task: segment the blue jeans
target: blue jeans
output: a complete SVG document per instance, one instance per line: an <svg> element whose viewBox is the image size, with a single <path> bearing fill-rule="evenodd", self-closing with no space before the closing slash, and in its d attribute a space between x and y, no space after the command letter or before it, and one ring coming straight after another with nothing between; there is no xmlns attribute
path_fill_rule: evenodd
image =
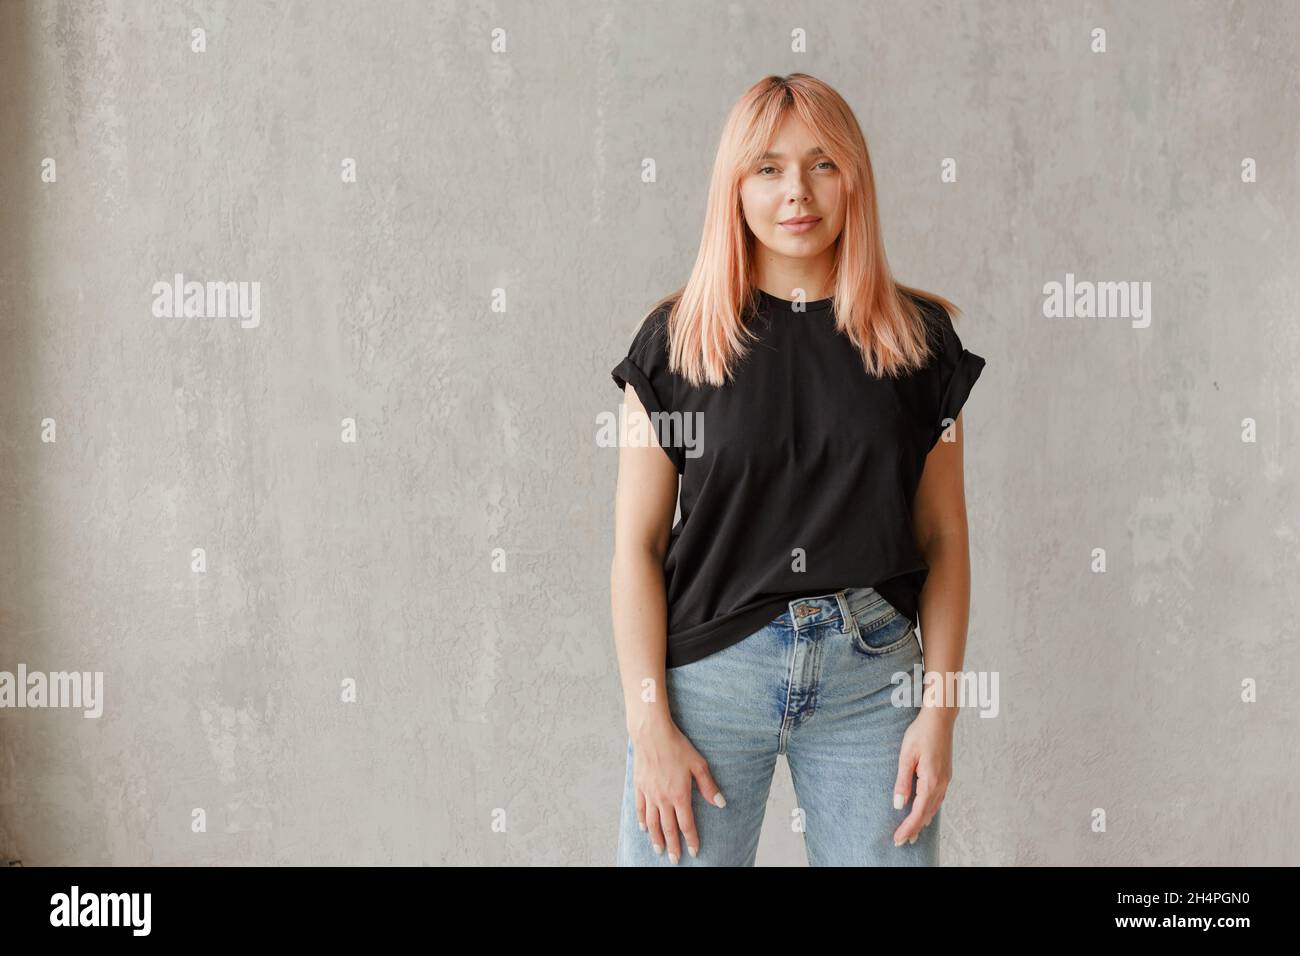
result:
<svg viewBox="0 0 1300 956"><path fill-rule="evenodd" d="M679 866L753 866L777 756L785 753L801 814L790 814L791 825L801 821L809 865L888 866L937 866L941 809L913 843L895 847L892 834L914 807L916 778L904 809L892 809L902 736L920 710L912 700L913 670L924 662L914 625L871 588L852 588L790 602L788 611L740 641L699 660L665 671L669 711L677 726L703 756L727 803L723 809L706 802L692 782L692 809L700 840L700 856L692 858L681 835ZM639 830L633 784L633 745L629 737L616 866L672 866L667 849L656 855L647 832ZM900 705L894 701L901 671L908 698Z"/></svg>

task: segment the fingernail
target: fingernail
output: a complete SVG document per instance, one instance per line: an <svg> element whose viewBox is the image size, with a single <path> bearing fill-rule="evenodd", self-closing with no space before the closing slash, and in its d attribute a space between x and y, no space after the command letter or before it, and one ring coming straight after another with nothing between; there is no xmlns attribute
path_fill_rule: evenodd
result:
<svg viewBox="0 0 1300 956"><path fill-rule="evenodd" d="M901 839L896 839L893 844L897 847L901 847L901 846L903 842Z"/></svg>
<svg viewBox="0 0 1300 956"><path fill-rule="evenodd" d="M915 843L919 837L919 832L913 836L909 841L909 845Z"/></svg>
<svg viewBox="0 0 1300 956"><path fill-rule="evenodd" d="M658 855L662 855L664 848L657 844L653 844L654 852Z"/></svg>
<svg viewBox="0 0 1300 956"><path fill-rule="evenodd" d="M679 862L679 858L677 854L670 852L669 857L671 863L676 864Z"/></svg>
<svg viewBox="0 0 1300 956"><path fill-rule="evenodd" d="M904 808L905 798L903 794L895 792L893 800L893 806L896 810Z"/></svg>
<svg viewBox="0 0 1300 956"><path fill-rule="evenodd" d="M638 821L639 829L643 832L647 831L646 825L642 822Z"/></svg>
<svg viewBox="0 0 1300 956"><path fill-rule="evenodd" d="M713 800L714 804L720 808L726 807L726 802L721 792L720 792L715 795Z"/></svg>
<svg viewBox="0 0 1300 956"><path fill-rule="evenodd" d="M698 858L698 850L694 847L688 847L689 852L693 858Z"/></svg>

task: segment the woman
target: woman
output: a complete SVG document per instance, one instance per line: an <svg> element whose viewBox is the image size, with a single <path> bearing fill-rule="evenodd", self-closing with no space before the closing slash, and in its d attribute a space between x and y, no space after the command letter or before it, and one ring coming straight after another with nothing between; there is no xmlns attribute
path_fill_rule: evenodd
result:
<svg viewBox="0 0 1300 956"><path fill-rule="evenodd" d="M620 446L611 588L614 632L627 713L627 765L617 864L753 865L776 756L786 754L799 804L791 818L813 865L937 865L939 810L950 776L955 701L921 699L918 676L961 670L970 591L960 411L985 362L962 347L949 318L951 303L894 282L885 259L867 145L851 109L833 89L806 74L766 78L749 89L729 115L715 161L701 246L689 282L645 317L612 377L624 392L628 426L641 425L645 441L626 431Z"/></svg>

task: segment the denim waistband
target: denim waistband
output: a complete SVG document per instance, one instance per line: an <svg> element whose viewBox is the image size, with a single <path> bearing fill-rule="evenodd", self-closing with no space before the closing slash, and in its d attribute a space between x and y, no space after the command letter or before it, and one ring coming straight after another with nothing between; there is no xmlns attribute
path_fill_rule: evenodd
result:
<svg viewBox="0 0 1300 956"><path fill-rule="evenodd" d="M849 622L863 611L877 605L888 606L883 597L872 587L847 588L825 594L800 598L789 602L787 609L771 623L791 627L797 630L829 622L836 624L841 631L848 632L853 628Z"/></svg>

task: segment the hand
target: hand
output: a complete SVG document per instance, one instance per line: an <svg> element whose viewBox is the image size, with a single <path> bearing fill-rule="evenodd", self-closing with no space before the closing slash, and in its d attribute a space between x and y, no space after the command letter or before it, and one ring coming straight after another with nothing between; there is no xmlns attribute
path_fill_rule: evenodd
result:
<svg viewBox="0 0 1300 956"><path fill-rule="evenodd" d="M700 843L692 812L692 782L696 783L705 800L725 808L725 800L713 779L704 758L673 722L667 721L645 731L634 740L634 764L633 781L636 794L636 811L641 830L648 832L656 853L662 853L666 844L672 863L680 861L679 833L684 836L692 856L698 856Z"/></svg>
<svg viewBox="0 0 1300 956"><path fill-rule="evenodd" d="M951 778L953 721L941 709L924 706L905 733L900 750L899 768L894 789L896 809L901 807L897 797L902 796L902 806L911 796L912 777L917 777L917 788L912 810L894 833L895 846L915 842L923 827L928 826L941 804Z"/></svg>

